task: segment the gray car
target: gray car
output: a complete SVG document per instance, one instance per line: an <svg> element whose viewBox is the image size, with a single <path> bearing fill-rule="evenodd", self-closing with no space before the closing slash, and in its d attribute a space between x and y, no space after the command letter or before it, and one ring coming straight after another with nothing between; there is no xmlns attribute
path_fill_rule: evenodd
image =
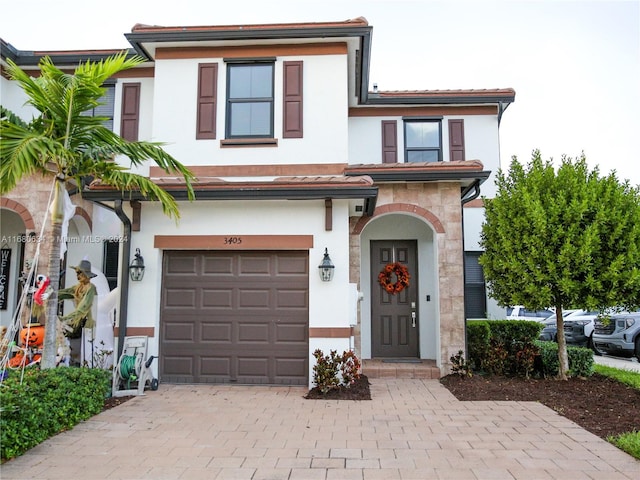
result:
<svg viewBox="0 0 640 480"><path fill-rule="evenodd" d="M596 318L593 336L593 341L594 349L601 353L629 357L634 356L640 361L640 312L635 312L631 313L623 313L611 315L610 317L600 317Z"/></svg>

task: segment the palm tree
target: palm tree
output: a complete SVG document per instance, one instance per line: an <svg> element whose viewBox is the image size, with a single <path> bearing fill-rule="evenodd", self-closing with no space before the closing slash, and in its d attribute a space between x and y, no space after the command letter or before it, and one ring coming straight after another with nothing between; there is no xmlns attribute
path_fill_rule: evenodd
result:
<svg viewBox="0 0 640 480"><path fill-rule="evenodd" d="M51 211L51 225L46 235L49 245L47 272L54 292L49 298L46 310L45 337L41 368L55 367L56 339L57 288L59 288L60 238L63 217L61 197L62 189L72 186L82 190L83 181L88 177L124 191L137 190L151 200L159 200L165 214L178 220L179 216L178 206L174 198L148 178L134 173L115 161L118 156L126 157L134 167L150 159L166 171L180 173L186 181L190 199L194 198L191 182L194 177L188 169L162 149L162 143L137 141L133 142L126 141L102 125L106 118L90 116L84 113L98 106L105 90L102 86L106 80L123 70L135 67L145 60L140 57L131 57L124 51L98 62L88 62L78 65L73 74L62 72L47 56L40 61L40 77L32 78L13 62L7 59L9 78L17 82L28 98L27 103L40 113L28 123L0 105L0 194L4 195L12 190L21 179L39 172L56 179Z"/></svg>

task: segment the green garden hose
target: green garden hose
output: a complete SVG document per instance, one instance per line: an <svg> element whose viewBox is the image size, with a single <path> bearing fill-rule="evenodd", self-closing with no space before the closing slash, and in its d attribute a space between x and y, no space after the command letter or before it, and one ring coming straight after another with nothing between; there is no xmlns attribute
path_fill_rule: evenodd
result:
<svg viewBox="0 0 640 480"><path fill-rule="evenodd" d="M136 368L136 364L137 356L123 356L121 359L119 372L120 376L123 380L127 381L127 389L129 389L131 381L137 381Z"/></svg>

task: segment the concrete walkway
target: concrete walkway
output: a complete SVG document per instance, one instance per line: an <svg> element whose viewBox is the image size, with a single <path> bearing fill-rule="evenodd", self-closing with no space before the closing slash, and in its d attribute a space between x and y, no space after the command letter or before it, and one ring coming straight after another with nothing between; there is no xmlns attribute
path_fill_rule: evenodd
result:
<svg viewBox="0 0 640 480"><path fill-rule="evenodd" d="M401 380L371 379L372 401L341 401L305 400L306 389L299 387L196 386L161 385L158 391L152 391L96 416L69 431L59 435L0 467L1 480L20 479L275 479L279 480L462 479L640 479L640 462L540 404L532 402L460 402L436 380Z"/></svg>

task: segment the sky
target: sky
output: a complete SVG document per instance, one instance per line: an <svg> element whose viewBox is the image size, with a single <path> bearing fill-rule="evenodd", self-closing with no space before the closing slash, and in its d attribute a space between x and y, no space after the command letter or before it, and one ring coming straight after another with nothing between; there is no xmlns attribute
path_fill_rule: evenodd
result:
<svg viewBox="0 0 640 480"><path fill-rule="evenodd" d="M369 89L375 82L382 91L404 90L514 88L517 100L504 112L500 128L501 166L506 171L513 156L523 163L529 162L533 149L540 149L542 157L558 163L563 154L574 159L584 153L590 168L598 168L603 176L615 170L618 178L640 186L640 0L579 1L575 0L500 1L436 0L229 0L112 0L105 2L89 0L0 0L0 37L20 50L72 50L130 48L124 36L137 23L171 26L340 21L363 16L373 28Z"/></svg>

